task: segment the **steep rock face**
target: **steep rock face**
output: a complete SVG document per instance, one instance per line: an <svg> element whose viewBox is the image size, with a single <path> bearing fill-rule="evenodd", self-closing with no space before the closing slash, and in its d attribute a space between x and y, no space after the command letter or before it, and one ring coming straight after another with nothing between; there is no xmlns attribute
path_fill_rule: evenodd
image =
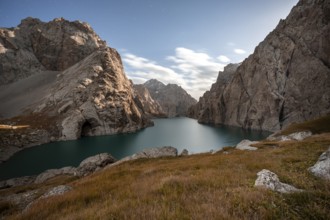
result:
<svg viewBox="0 0 330 220"><path fill-rule="evenodd" d="M219 98L222 94L224 90L233 77L235 72L240 64L228 64L224 69L224 71L220 71L218 75L217 81L211 87L210 91L205 92L196 104L190 107L188 111L188 116L193 118L197 118L199 123L214 123L218 124L223 122L224 118L222 117L224 116L222 112L223 110L221 106L223 100Z"/></svg>
<svg viewBox="0 0 330 220"><path fill-rule="evenodd" d="M150 94L148 89L143 85L141 84L134 85L134 87L135 93L137 97L137 104L140 100L140 108L143 109L144 113L148 115L150 117L166 117L166 115L163 111L162 108L159 103L152 98Z"/></svg>
<svg viewBox="0 0 330 220"><path fill-rule="evenodd" d="M149 91L152 98L158 102L167 116L169 117L186 116L188 110L190 106L196 104L196 100L189 95L186 91L179 86L175 84L171 84L165 85L157 80L155 79L151 79L144 83L144 85Z"/></svg>
<svg viewBox="0 0 330 220"><path fill-rule="evenodd" d="M253 54L248 57L240 66L235 73L233 78L217 98L221 109L216 117L212 116L208 122L229 124L246 128L274 131L278 130L293 122L300 122L327 114L330 110L330 2L325 0L314 1L300 0L285 20L280 21L276 29L269 34L264 41L257 46ZM212 109L209 105L202 110ZM201 116L196 116L203 121Z"/></svg>
<svg viewBox="0 0 330 220"><path fill-rule="evenodd" d="M45 23L37 19L27 18L16 28L6 29L0 29L0 84L8 84L0 88L1 94L11 94L15 90L21 90L20 84L24 80L24 89L23 94L10 96L12 106L17 107L14 102L21 102L23 96L26 103L19 108L24 108L24 115L28 115L26 122L31 127L27 130L31 132L20 136L28 137L33 129L38 126L38 120L43 121L46 126L40 126L43 131L48 132L53 140L65 140L76 139L82 136L102 135L136 131L151 124L137 104L134 94L132 85L124 73L121 58L115 49L109 48L97 35L88 24L77 21L71 22L62 19L55 19L51 22ZM9 109L0 108L0 114L6 115ZM47 86L44 86L45 81L39 78L47 78ZM0 139L0 144L4 138L4 134ZM0 100L7 98L0 96ZM23 114L23 110L17 114ZM22 62L16 65L18 61Z"/></svg>
<svg viewBox="0 0 330 220"><path fill-rule="evenodd" d="M35 18L25 18L17 28L0 28L0 85L7 84L45 70L61 71L66 69L84 58L93 52L102 48L106 48L106 43L104 43L87 23L78 21L70 22L62 18L55 19L47 23L41 21Z"/></svg>
<svg viewBox="0 0 330 220"><path fill-rule="evenodd" d="M40 112L53 112L53 114L57 114L61 122L61 140L77 139L81 136L87 136L102 135L136 131L137 130L148 125L148 121L136 104L134 100L132 85L124 73L120 57L118 53L112 48L105 49L96 51L78 63L72 66L59 74L51 92L39 106L35 111Z"/></svg>

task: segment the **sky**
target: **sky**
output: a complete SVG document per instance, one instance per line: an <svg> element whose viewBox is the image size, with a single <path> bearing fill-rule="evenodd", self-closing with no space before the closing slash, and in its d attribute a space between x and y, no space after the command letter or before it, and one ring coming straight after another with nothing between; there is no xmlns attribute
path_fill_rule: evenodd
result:
<svg viewBox="0 0 330 220"><path fill-rule="evenodd" d="M78 20L89 23L97 34L111 47L117 49L123 60L125 72L134 83L143 83L149 79L155 78L164 83L176 83L197 99L215 82L219 72L229 63L240 63L251 54L256 46L275 28L280 19L285 19L293 6L297 4L298 0L0 0L0 27L15 27L26 17L34 17L46 22L61 17L71 21Z"/></svg>

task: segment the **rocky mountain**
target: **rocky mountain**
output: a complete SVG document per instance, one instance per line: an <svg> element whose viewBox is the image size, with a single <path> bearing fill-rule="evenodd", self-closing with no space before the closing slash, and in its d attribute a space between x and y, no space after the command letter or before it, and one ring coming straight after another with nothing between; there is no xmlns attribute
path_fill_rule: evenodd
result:
<svg viewBox="0 0 330 220"><path fill-rule="evenodd" d="M159 103L152 98L149 92L149 91L144 85L140 84L137 84L133 86L137 97L137 104L140 100L140 108L143 109L144 113L148 115L148 116L152 118L155 117L166 117L166 114L164 113L162 108Z"/></svg>
<svg viewBox="0 0 330 220"><path fill-rule="evenodd" d="M116 50L107 46L87 23L77 21L71 22L61 18L46 23L34 18L23 19L19 26L15 28L0 28L0 35L0 89L0 100L2 104L0 108L0 115L4 118L17 117L6 122L11 124L26 122L31 132L36 132L32 129L44 130L43 137L49 137L42 141L76 139L82 136L102 135L126 132L132 132L147 126L152 123L138 106L131 83L124 73L121 58ZM2 135L1 142L7 139ZM43 121L43 126L38 125ZM28 134L23 137L32 136Z"/></svg>
<svg viewBox="0 0 330 220"><path fill-rule="evenodd" d="M223 117L222 111L221 113L222 108L220 108L221 104L221 100L219 98L222 94L224 90L229 83L232 79L236 70L240 64L228 64L224 69L224 71L220 71L218 75L216 83L212 84L210 91L205 92L196 104L190 107L188 111L188 117L198 118L198 122L203 123L213 123L220 124L223 120L222 115Z"/></svg>
<svg viewBox="0 0 330 220"><path fill-rule="evenodd" d="M151 97L159 103L163 111L169 117L186 116L188 110L190 106L194 105L197 101L193 98L181 87L175 84L170 84L166 85L159 81L155 79L151 79L143 84L149 91Z"/></svg>
<svg viewBox="0 0 330 220"><path fill-rule="evenodd" d="M253 53L238 67L229 83L223 87L221 81L212 86L211 91L206 93L195 108L190 111L192 116L202 122L221 123L251 129L257 129L273 131L279 130L294 122L300 122L330 113L330 2L326 0L313 1L305 0L300 0L285 20L281 20L276 28L258 45Z"/></svg>

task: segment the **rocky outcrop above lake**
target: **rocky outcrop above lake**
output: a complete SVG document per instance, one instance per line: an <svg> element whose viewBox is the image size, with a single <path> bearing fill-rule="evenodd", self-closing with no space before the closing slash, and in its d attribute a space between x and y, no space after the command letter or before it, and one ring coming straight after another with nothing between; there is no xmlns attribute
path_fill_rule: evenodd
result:
<svg viewBox="0 0 330 220"><path fill-rule="evenodd" d="M158 102L162 109L168 117L186 116L190 106L194 105L197 101L192 97L181 87L175 84L168 84L166 85L159 81L155 79L151 79L144 83L143 85L148 89L151 96L154 100Z"/></svg>
<svg viewBox="0 0 330 220"><path fill-rule="evenodd" d="M195 108L191 110L190 116L197 118L200 122L228 124L245 128L275 131L281 129L294 122L300 122L322 116L330 112L330 18L329 14L330 8L329 2L325 0L316 1L300 0L285 20L281 20L278 25L256 48L253 54L248 57L237 69L228 84L223 86L221 82L217 81L210 91L206 93Z"/></svg>
<svg viewBox="0 0 330 220"><path fill-rule="evenodd" d="M13 120L4 121L10 124L19 124L24 122L30 127L19 134L20 143L14 144L11 136L13 131L1 134L0 142L9 147L22 147L33 144L38 144L39 137L32 140L27 140L36 129L48 140L41 140L40 144L51 141L76 139L82 136L90 136L132 132L153 124L139 106L139 100L135 96L132 83L128 80L124 72L120 55L116 50L107 46L87 23L78 21L71 22L61 18L48 22L44 22L34 18L25 18L17 28L0 28L0 35L0 98L1 104L0 111L0 118L10 118L16 116Z"/></svg>
<svg viewBox="0 0 330 220"><path fill-rule="evenodd" d="M145 86L141 84L136 84L138 85L134 85L134 88L137 99L136 103L140 103L140 108L143 109L144 113L148 115L149 117L153 118L153 117L157 118L162 117L166 117L166 115L159 103L152 98L150 94L148 89Z"/></svg>

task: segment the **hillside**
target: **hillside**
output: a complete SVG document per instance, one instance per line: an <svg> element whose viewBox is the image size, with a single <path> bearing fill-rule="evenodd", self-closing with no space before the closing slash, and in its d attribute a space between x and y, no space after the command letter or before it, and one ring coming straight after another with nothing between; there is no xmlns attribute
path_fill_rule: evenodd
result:
<svg viewBox="0 0 330 220"><path fill-rule="evenodd" d="M232 148L227 148L215 154L208 153L181 157L152 159L142 159L126 162L113 167L109 167L90 176L80 179L63 176L52 179L45 183L0 190L0 194L3 199L11 194L27 193L37 189L37 193L41 195L52 187L63 184L73 187L73 190L62 195L48 198L35 203L26 211L20 214L20 208L15 204L2 201L0 207L1 215L9 215L15 219L87 219L91 218L108 219L252 219L329 219L330 182L313 176L307 169L314 165L321 153L328 149L330 144L330 133L323 133L330 130L329 124L316 134L302 141L263 141L255 146L259 149L255 151L243 151ZM305 191L289 194L284 194L254 187L257 172L263 169L268 169L278 174L281 181L292 185ZM315 128L319 126L319 121L308 122L310 128ZM329 120L329 116L322 119Z"/></svg>

